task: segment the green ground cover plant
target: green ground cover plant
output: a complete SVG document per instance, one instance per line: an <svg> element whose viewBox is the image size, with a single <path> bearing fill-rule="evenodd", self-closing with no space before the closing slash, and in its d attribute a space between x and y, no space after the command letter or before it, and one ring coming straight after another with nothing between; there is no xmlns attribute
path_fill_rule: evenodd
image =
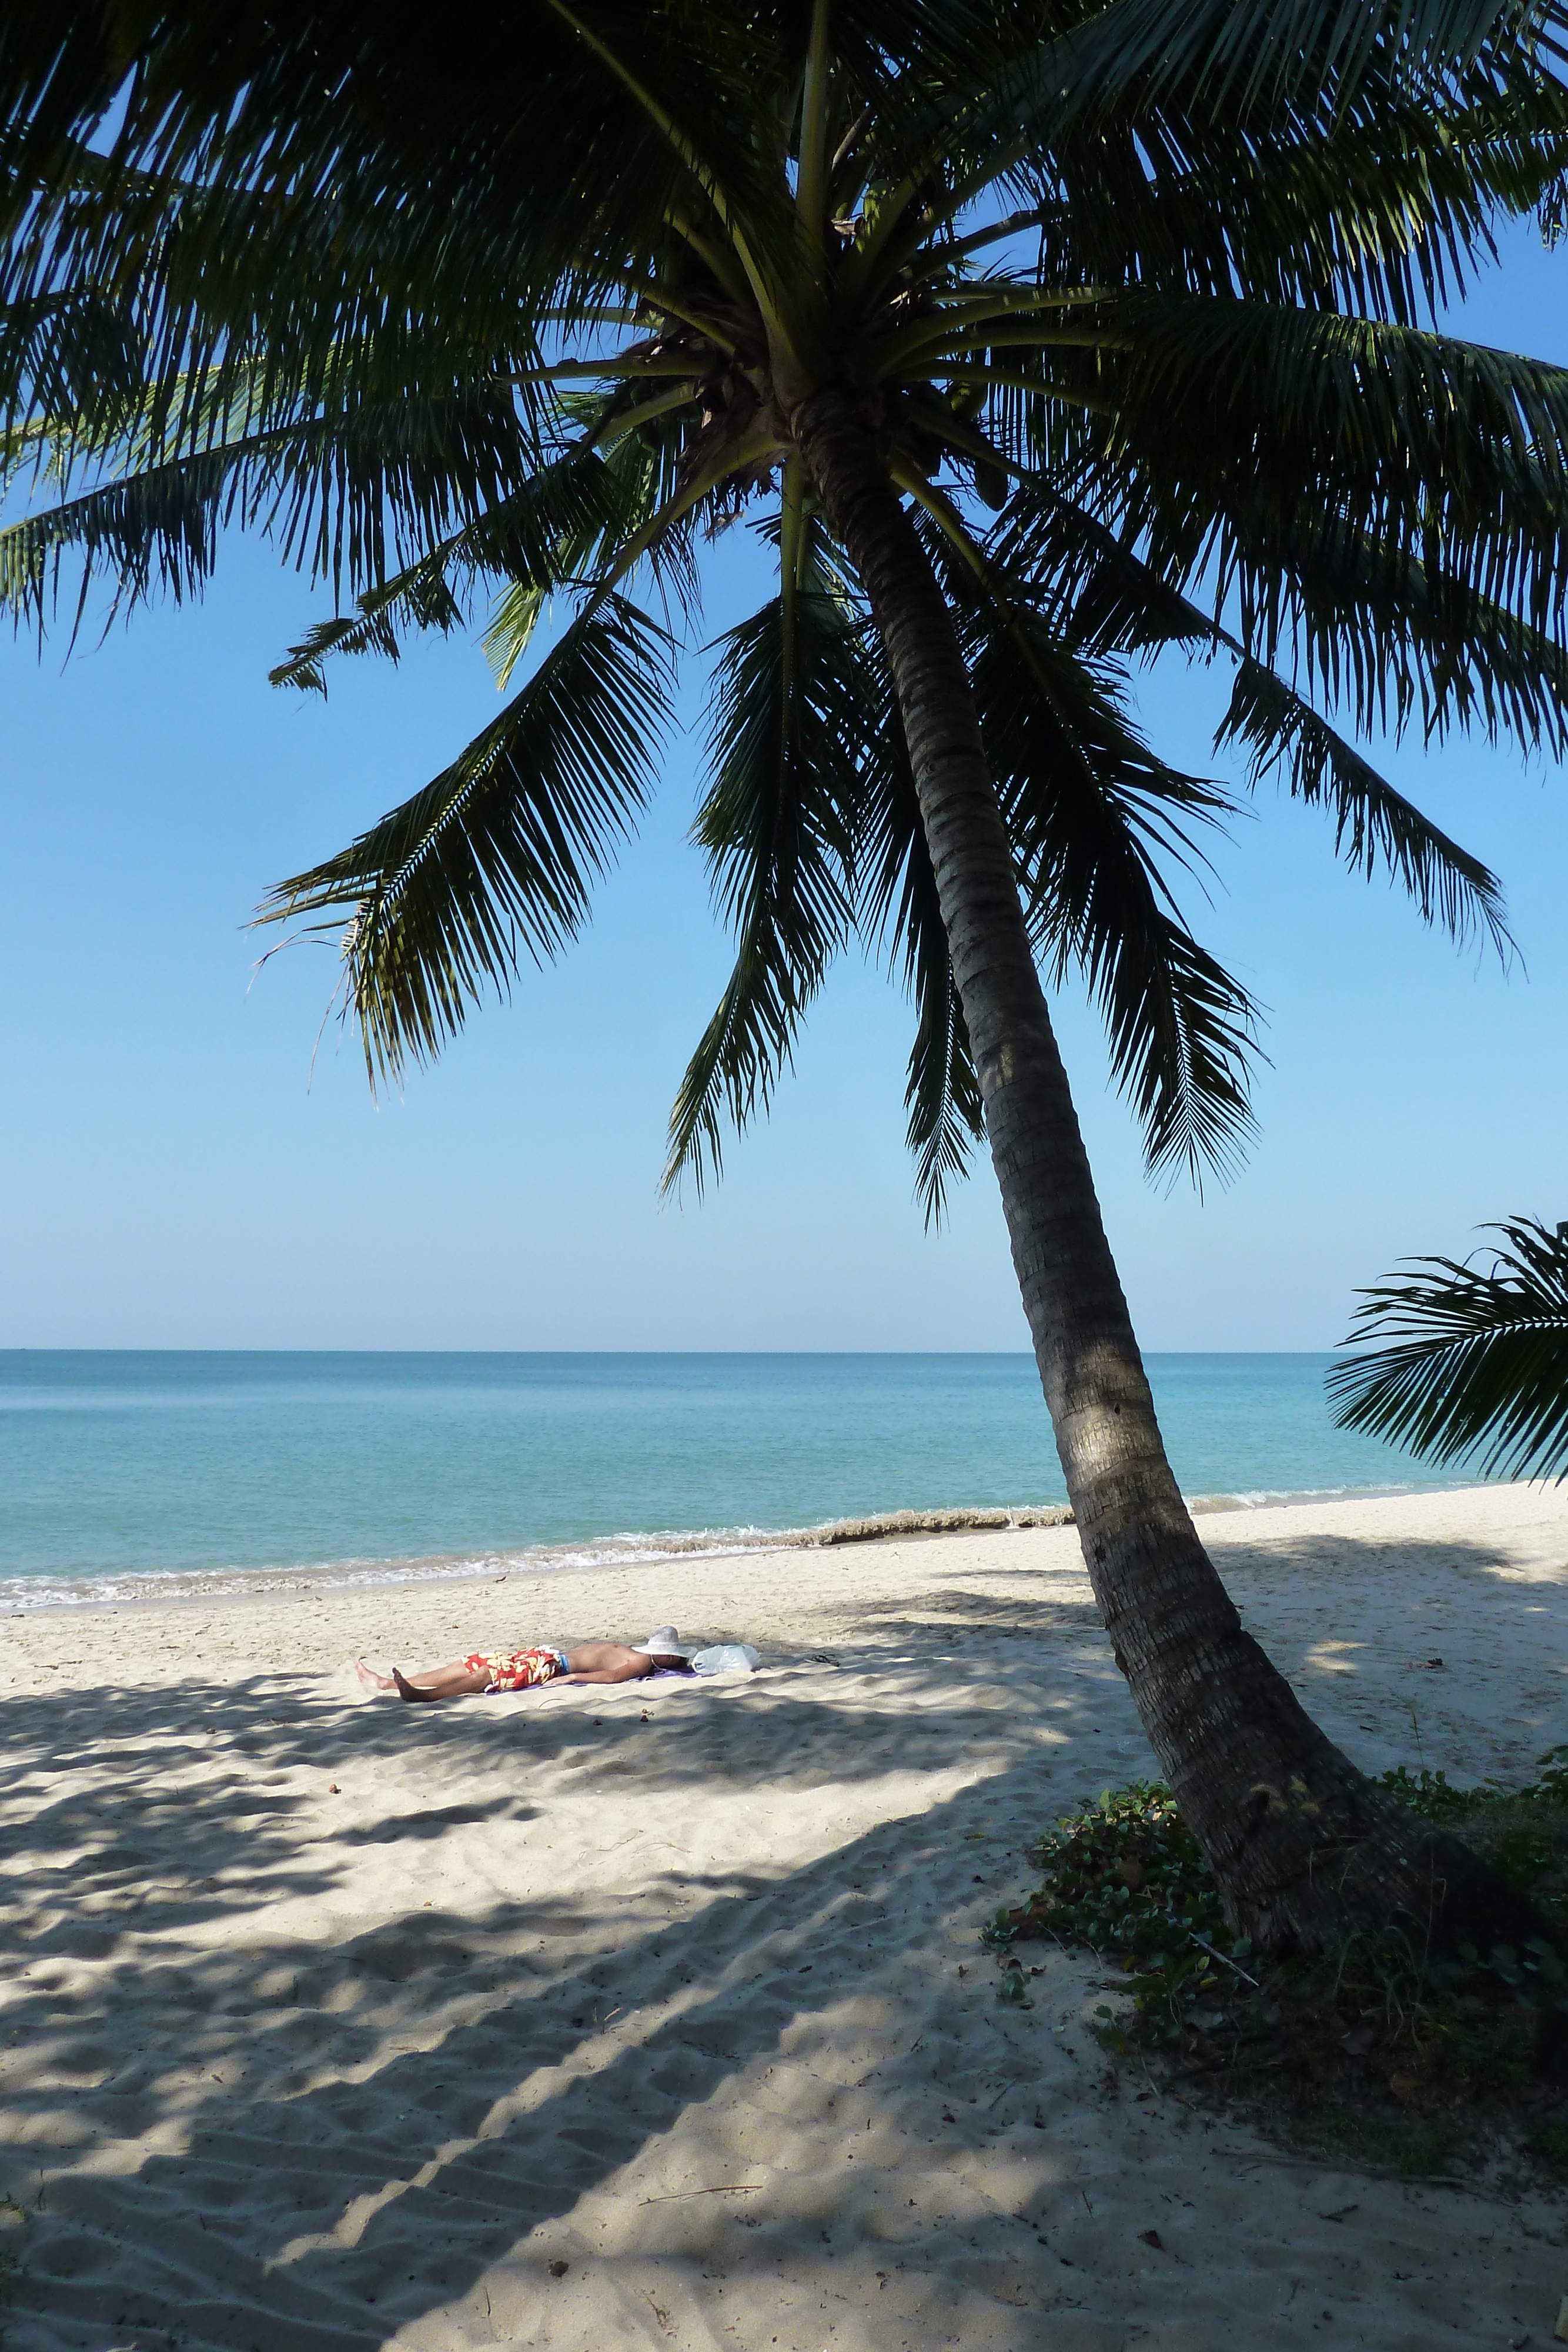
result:
<svg viewBox="0 0 1568 2352"><path fill-rule="evenodd" d="M1441 1770L1400 1769L1382 1775L1382 1786L1412 1811L1457 1833L1533 1901L1553 1936L1439 1952L1413 1927L1355 1934L1328 1954L1261 1954L1228 1927L1213 1876L1165 1784L1143 1781L1085 1799L1039 1843L1041 1883L1020 1906L999 1908L983 1936L1002 1964L998 1998L1027 2006L1032 1973L1020 1948L1043 1937L1118 1971L1092 2021L1114 2076L1135 2067L1157 2088L1191 2105L1237 2108L1283 2144L1414 2178L1486 2163L1568 2176L1568 1746L1548 1752L1525 1787L1457 1787Z"/></svg>

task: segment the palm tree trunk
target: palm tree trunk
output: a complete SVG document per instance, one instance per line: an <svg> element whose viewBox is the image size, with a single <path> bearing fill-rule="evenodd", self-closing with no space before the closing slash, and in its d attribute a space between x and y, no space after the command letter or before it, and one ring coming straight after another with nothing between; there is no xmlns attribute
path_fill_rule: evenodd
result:
<svg viewBox="0 0 1568 2352"><path fill-rule="evenodd" d="M1033 957L962 657L945 602L911 521L879 461L872 431L844 392L815 394L792 418L800 452L862 583L892 669L958 989L982 1089L987 1129L1042 1385L1099 1611L1164 1773L1211 1865L1232 1922L1267 1945L1330 1948L1354 1926L1399 1916L1448 1941L1516 1939L1541 1929L1537 1916L1458 1842L1437 1832L1371 1785L1307 1716L1289 1685L1247 1633L1199 1539L1168 1464Z"/></svg>

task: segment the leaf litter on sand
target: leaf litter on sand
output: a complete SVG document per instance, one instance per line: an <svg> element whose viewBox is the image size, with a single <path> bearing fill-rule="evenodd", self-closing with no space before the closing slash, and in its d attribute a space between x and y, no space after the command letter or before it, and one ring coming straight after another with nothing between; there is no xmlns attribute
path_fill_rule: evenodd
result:
<svg viewBox="0 0 1568 2352"><path fill-rule="evenodd" d="M1084 1800L1039 1843L1041 1883L1023 1904L997 1911L981 1938L1003 1961L998 1999L1029 2007L1029 1978L1019 1945L1043 1937L1122 1972L1101 1988L1123 1997L1096 2004L1091 2026L1114 2063L1135 2059L1153 2087L1247 2111L1248 2119L1281 2142L1411 2178L1443 2175L1456 2161L1494 2160L1513 2172L1568 2176L1568 1746L1551 1750L1526 1788L1458 1788L1439 1770L1385 1772L1381 1783L1399 1802L1461 1836L1537 1902L1557 1940L1437 1955L1397 1928L1354 1937L1334 1953L1312 1957L1261 1953L1228 1927L1213 1877L1166 1785L1141 1781Z"/></svg>

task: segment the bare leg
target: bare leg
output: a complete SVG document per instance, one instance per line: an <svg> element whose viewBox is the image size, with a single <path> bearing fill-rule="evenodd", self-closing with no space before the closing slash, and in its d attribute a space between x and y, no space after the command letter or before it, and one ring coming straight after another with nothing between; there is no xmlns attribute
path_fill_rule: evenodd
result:
<svg viewBox="0 0 1568 2352"><path fill-rule="evenodd" d="M356 1675L361 1685L368 1689L379 1693L392 1693L396 1687L393 1676L377 1674L368 1666L363 1659L355 1659L353 1663Z"/></svg>
<svg viewBox="0 0 1568 2352"><path fill-rule="evenodd" d="M465 1661L455 1661L445 1664L415 1670L415 1678L407 1677L394 1666L392 1679L400 1697L407 1701L430 1702L483 1692L488 1685L489 1676L486 1671L471 1671Z"/></svg>

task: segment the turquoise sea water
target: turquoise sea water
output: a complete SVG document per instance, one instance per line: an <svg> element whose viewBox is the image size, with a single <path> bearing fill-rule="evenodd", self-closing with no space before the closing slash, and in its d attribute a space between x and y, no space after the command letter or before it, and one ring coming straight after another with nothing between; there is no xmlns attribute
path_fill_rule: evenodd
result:
<svg viewBox="0 0 1568 2352"><path fill-rule="evenodd" d="M359 1580L468 1571L500 1559L570 1566L895 1509L1060 1502L1065 1494L1031 1359L1015 1356L331 1354L0 1351L0 1589L7 1606L64 1599L159 1576L304 1570ZM1186 1493L1245 1500L1427 1483L1403 1454L1332 1428L1322 1392L1325 1356L1155 1355L1148 1363L1168 1447Z"/></svg>

